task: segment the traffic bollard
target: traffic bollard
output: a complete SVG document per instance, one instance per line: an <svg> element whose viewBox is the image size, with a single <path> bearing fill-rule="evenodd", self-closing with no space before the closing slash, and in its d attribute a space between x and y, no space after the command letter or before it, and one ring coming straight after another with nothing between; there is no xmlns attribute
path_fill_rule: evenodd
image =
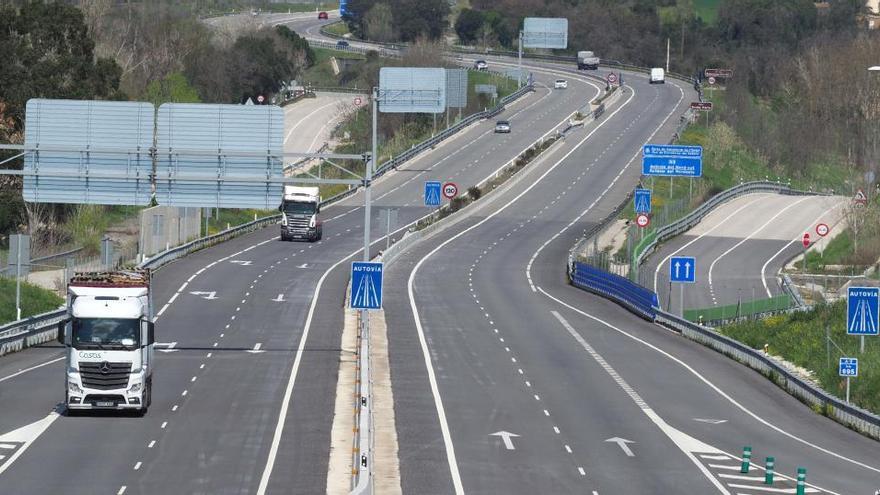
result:
<svg viewBox="0 0 880 495"><path fill-rule="evenodd" d="M797 467L797 478L796 491L796 495L805 495L806 468L802 467Z"/></svg>
<svg viewBox="0 0 880 495"><path fill-rule="evenodd" d="M767 456L765 463L765 485L772 485L773 483L775 461L773 456Z"/></svg>
<svg viewBox="0 0 880 495"><path fill-rule="evenodd" d="M748 474L750 466L751 450L751 446L745 446L743 449L742 459L741 466L741 473Z"/></svg>

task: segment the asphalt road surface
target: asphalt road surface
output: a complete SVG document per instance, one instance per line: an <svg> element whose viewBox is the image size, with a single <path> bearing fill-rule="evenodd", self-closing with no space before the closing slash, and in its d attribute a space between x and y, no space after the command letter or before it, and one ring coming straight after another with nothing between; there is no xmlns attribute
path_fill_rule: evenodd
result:
<svg viewBox="0 0 880 495"><path fill-rule="evenodd" d="M745 195L719 206L691 230L663 244L641 268L640 278L657 292L662 306L678 314L681 303L679 287L674 287L669 297L669 264L671 256L691 256L696 258L696 283L684 286L684 308L703 308L777 296L784 293L776 277L787 261L803 252L801 240L804 233L809 233L813 242L820 238L815 231L815 225L822 223L832 226L832 234L841 231L839 224L847 199L839 196L793 196L761 193Z"/></svg>

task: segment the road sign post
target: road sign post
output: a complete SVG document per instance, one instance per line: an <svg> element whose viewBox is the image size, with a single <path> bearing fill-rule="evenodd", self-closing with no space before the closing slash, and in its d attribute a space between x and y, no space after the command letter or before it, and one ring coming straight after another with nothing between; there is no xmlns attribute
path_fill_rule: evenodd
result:
<svg viewBox="0 0 880 495"><path fill-rule="evenodd" d="M880 326L880 320L878 320L878 306L880 306L880 288L874 287L849 287L847 294L847 335L858 335L861 337L860 346L860 352L864 354L864 335L878 335L878 326Z"/></svg>
<svg viewBox="0 0 880 495"><path fill-rule="evenodd" d="M680 309L679 313L683 318L683 302L684 284L691 283L695 283L695 268L696 266L695 257L678 256L670 258L670 275L669 273L670 284L674 283L678 283L680 288L680 296L679 303Z"/></svg>
<svg viewBox="0 0 880 495"><path fill-rule="evenodd" d="M351 282L350 305L351 309L359 309L366 310L382 308L383 263L379 262L353 262L351 266Z"/></svg>
<svg viewBox="0 0 880 495"><path fill-rule="evenodd" d="M850 404L850 378L858 376L858 358L841 357L839 360L839 376L846 378L846 402Z"/></svg>

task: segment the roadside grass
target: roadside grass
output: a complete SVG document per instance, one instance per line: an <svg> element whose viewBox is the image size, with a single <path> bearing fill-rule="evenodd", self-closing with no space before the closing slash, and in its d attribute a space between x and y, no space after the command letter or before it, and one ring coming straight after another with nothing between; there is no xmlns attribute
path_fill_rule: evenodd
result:
<svg viewBox="0 0 880 495"><path fill-rule="evenodd" d="M70 237L72 246L84 248L84 254L95 255L100 253L100 243L106 232L112 226L122 224L127 220L136 217L143 208L138 206L113 206L91 205L79 205L74 212L68 219L64 227ZM63 250L62 246L57 250Z"/></svg>
<svg viewBox="0 0 880 495"><path fill-rule="evenodd" d="M239 209L219 209L219 216L215 216L215 212L212 211L212 218L207 220L208 228L208 235L217 233L227 229L227 226L232 227L247 223L259 218L275 214L277 210ZM203 216L201 232L204 233L205 220ZM281 198L279 197L277 202L281 203Z"/></svg>
<svg viewBox="0 0 880 495"><path fill-rule="evenodd" d="M807 256L807 270L811 273L825 271L827 265L845 265L849 264L851 255L854 249L852 233L851 229L846 229L834 237L820 254L816 249L808 251Z"/></svg>
<svg viewBox="0 0 880 495"><path fill-rule="evenodd" d="M22 317L24 318L56 309L65 301L52 291L21 281L21 297ZM0 277L0 325L16 320L16 308L15 304L16 294L16 282L14 278Z"/></svg>
<svg viewBox="0 0 880 495"><path fill-rule="evenodd" d="M851 380L851 399L854 404L880 415L880 338L866 337L865 353L859 353L859 338L845 334L846 310L846 301L839 301L829 305L820 305L811 311L771 317L766 319L725 326L720 329L722 333L756 349L763 349L766 343L771 354L781 356L788 361L813 372L815 378L824 390L840 398L845 398L846 380L838 376L838 361L841 356L857 357L859 361L859 376ZM826 348L825 337L826 325L829 329L833 342L842 349L843 354L833 344Z"/></svg>
<svg viewBox="0 0 880 495"><path fill-rule="evenodd" d="M306 70L301 77L301 83L319 87L336 87L340 86L340 80L338 75L334 74L330 60L331 57L336 57L348 59L366 60L363 55L355 53L322 48L312 48L316 58L315 64Z"/></svg>
<svg viewBox="0 0 880 495"><path fill-rule="evenodd" d="M341 21L339 21L331 24L325 25L324 28L327 32L340 36L344 36L351 33L350 32L346 23Z"/></svg>

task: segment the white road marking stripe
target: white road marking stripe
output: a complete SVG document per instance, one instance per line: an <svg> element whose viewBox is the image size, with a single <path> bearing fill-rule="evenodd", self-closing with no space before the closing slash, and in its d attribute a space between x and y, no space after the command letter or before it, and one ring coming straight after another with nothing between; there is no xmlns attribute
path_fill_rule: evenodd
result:
<svg viewBox="0 0 880 495"><path fill-rule="evenodd" d="M732 488L738 488L761 491L761 492L778 493L786 493L795 494L797 489L793 488L774 488L763 486L753 486L749 485L735 484L732 483L728 485ZM806 488L805 492L814 493L819 491L811 488Z"/></svg>
<svg viewBox="0 0 880 495"><path fill-rule="evenodd" d="M121 486L117 493L117 495L123 495L125 492L127 487L123 485L124 486Z"/></svg>
<svg viewBox="0 0 880 495"><path fill-rule="evenodd" d="M148 448L150 449L153 448L157 441L153 440L148 444Z"/></svg>
<svg viewBox="0 0 880 495"><path fill-rule="evenodd" d="M719 473L718 476L722 478L729 479L733 479L747 481L753 481L764 482L765 478L762 476L750 476L738 474Z"/></svg>
<svg viewBox="0 0 880 495"><path fill-rule="evenodd" d="M704 459L717 460L727 460L731 459L728 456L724 455L716 455L704 454L700 454L700 457Z"/></svg>
<svg viewBox="0 0 880 495"><path fill-rule="evenodd" d="M142 462L138 461L134 466L134 468L132 468L136 471L139 470L142 464Z"/></svg>
<svg viewBox="0 0 880 495"><path fill-rule="evenodd" d="M2 382L10 379L25 373L63 360L66 358L63 356L25 369L24 369L4 377L0 378L0 382ZM0 448L4 448L1 446L4 444L0 444Z"/></svg>

